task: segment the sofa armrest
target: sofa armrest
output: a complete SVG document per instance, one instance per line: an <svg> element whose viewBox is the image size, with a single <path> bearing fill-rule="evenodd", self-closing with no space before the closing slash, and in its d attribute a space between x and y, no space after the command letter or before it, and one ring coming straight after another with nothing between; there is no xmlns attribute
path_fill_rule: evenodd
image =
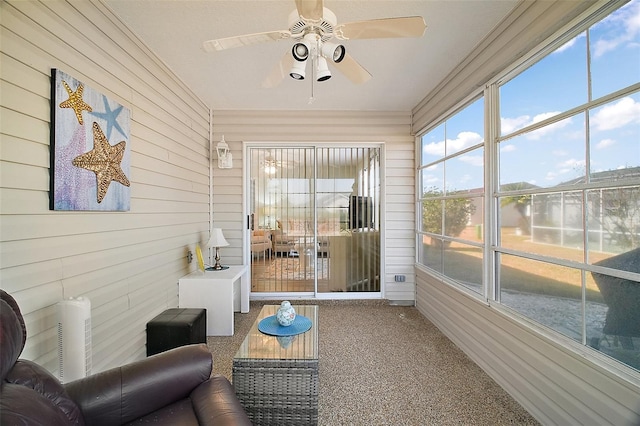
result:
<svg viewBox="0 0 640 426"><path fill-rule="evenodd" d="M66 384L65 388L70 396L75 401L82 411L86 424L95 425L119 425L136 419L189 396L191 391L210 378L213 363L211 354L204 344L179 347L124 366L115 368Z"/></svg>
<svg viewBox="0 0 640 426"><path fill-rule="evenodd" d="M220 375L216 375L199 386L194 390L190 397L197 417L200 425L210 425L223 426L227 425L240 426L251 426L251 423L244 409L236 395L233 387L226 377Z"/></svg>

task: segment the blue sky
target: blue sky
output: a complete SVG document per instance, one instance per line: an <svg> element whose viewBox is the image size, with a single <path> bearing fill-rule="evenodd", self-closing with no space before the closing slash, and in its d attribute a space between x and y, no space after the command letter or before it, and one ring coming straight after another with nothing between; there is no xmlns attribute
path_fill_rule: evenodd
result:
<svg viewBox="0 0 640 426"><path fill-rule="evenodd" d="M589 111L588 125L583 112L538 130L503 141L500 145L500 183L525 182L544 187L550 187L584 175L589 154L591 172L640 166L640 91L612 101ZM587 32L582 33L503 86L500 92L501 134L505 135L588 102L589 90L587 68ZM592 99L596 99L636 83L640 82L640 0L634 0L590 28L591 81ZM445 155L449 155L480 143L483 138L483 105L481 99L456 115L423 137L423 162L431 162ZM471 189L482 185L482 148L446 162L448 189ZM425 185L442 187L442 164L424 171Z"/></svg>

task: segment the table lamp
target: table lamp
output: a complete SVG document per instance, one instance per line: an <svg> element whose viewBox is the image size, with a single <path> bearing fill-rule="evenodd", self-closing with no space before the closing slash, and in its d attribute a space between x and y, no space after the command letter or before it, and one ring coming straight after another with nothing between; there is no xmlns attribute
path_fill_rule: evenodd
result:
<svg viewBox="0 0 640 426"><path fill-rule="evenodd" d="M210 238L206 245L207 248L215 248L215 264L211 267L205 269L210 270L216 271L221 270L228 269L228 266L223 266L220 264L219 247L223 247L229 245L224 236L221 228L213 228L211 234Z"/></svg>

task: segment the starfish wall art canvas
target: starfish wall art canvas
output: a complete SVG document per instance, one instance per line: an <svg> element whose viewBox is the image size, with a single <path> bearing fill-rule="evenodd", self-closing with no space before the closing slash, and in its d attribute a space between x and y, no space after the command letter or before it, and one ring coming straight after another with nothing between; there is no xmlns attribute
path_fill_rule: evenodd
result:
<svg viewBox="0 0 640 426"><path fill-rule="evenodd" d="M130 183L129 179L131 150L130 143L130 110L120 104L58 69L52 69L52 87L51 176L50 209L55 210L77 211L82 210L115 211L130 211Z"/></svg>

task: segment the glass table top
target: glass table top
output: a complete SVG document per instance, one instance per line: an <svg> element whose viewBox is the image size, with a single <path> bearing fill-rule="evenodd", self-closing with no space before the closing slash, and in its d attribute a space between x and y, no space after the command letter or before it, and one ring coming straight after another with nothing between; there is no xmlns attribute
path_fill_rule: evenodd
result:
<svg viewBox="0 0 640 426"><path fill-rule="evenodd" d="M292 360L296 359L305 360L318 359L318 306L312 305L293 305L297 315L301 315L310 319L312 324L311 329L306 332L292 336L273 336L262 333L258 329L258 324L262 319L276 314L279 305L265 305L262 309L233 359L263 359Z"/></svg>

